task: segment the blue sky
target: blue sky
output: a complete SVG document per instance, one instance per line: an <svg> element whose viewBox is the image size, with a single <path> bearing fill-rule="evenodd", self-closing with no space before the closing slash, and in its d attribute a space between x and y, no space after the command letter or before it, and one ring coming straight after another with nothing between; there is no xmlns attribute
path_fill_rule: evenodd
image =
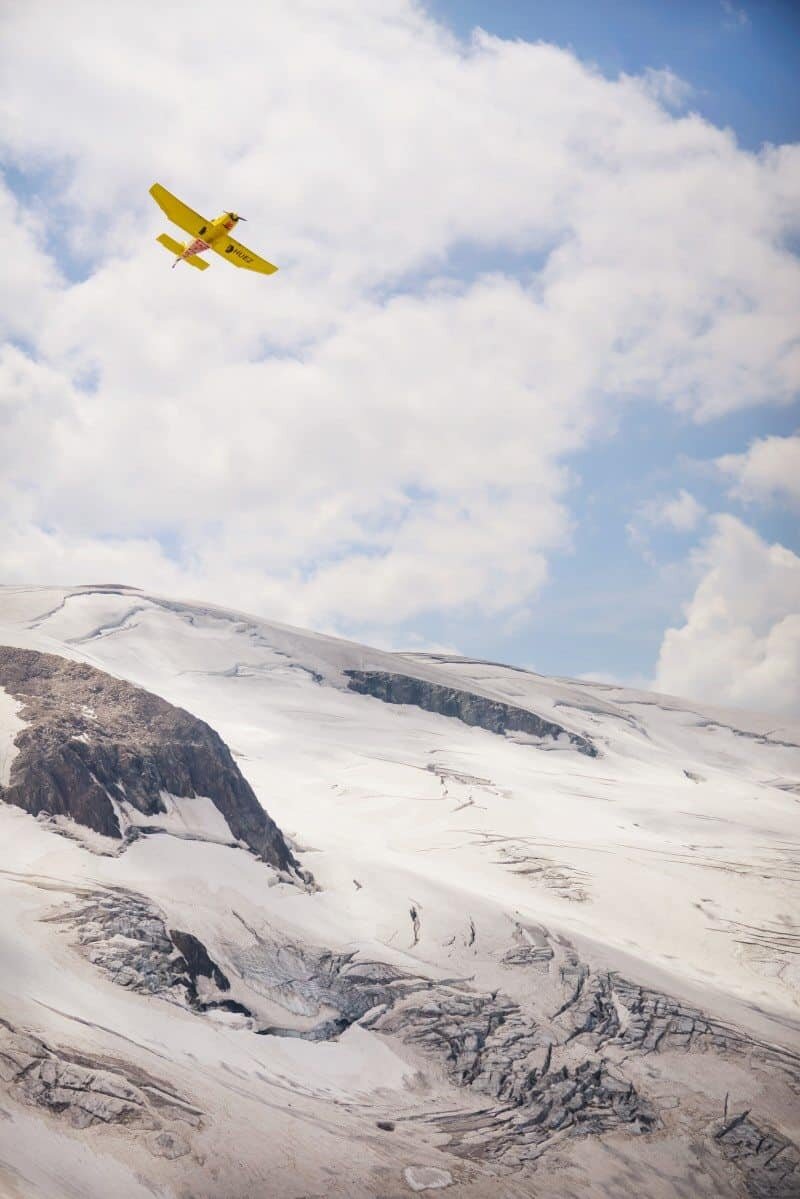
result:
<svg viewBox="0 0 800 1199"><path fill-rule="evenodd" d="M681 607L694 589L693 575L684 567L687 550L698 540L703 528L682 532L665 527L649 531L651 557L645 558L627 530L634 513L647 497L668 496L685 487L711 512L733 512L759 531L763 538L800 551L800 528L797 511L779 502L755 507L727 497L722 481L707 466L718 454L736 453L756 439L771 435L787 437L797 430L800 417L795 406L776 411L744 411L702 426L653 406L624 418L612 437L599 439L571 461L576 476L569 495L574 522L571 548L552 558L550 579L522 628L481 627L480 641L476 644L471 621L459 628L451 618L432 620L425 630L431 640L471 647L463 652L515 663L526 663L541 673L577 676L588 673L641 681L649 679L666 625L680 622Z"/></svg>
<svg viewBox="0 0 800 1199"><path fill-rule="evenodd" d="M718 0L560 0L555 4L544 0L436 0L431 9L464 37L477 25L502 37L546 41L573 48L581 58L594 62L605 74L640 73L648 68L668 68L692 86L691 106L716 125L733 127L742 145L757 150L763 142L795 142L800 135L800 7L791 0L755 0L723 4Z"/></svg>
<svg viewBox="0 0 800 1199"><path fill-rule="evenodd" d="M789 3L575 0L552 3L380 0L285 5L243 0L236 12L238 38L210 61L178 10L165 12L158 42L120 7L76 0L69 13L37 0L7 15L0 59L2 206L17 232L0 342L0 508L7 534L0 549L0 578L12 582L112 580L237 606L274 618L391 646L439 646L566 675L593 674L778 709L800 706L800 683L786 683L796 654L800 677L800 455L797 346L800 226L800 9ZM283 268L268 281L225 270L171 272L153 237L165 227L146 190L157 177L207 215L234 204L248 214L247 241ZM197 29L216 11L209 0L197 0Z"/></svg>
<svg viewBox="0 0 800 1199"><path fill-rule="evenodd" d="M684 556L690 537L662 530L654 539L657 564L645 561L625 531L632 512L644 496L688 486L709 510L730 509L748 520L766 538L800 551L798 512L776 503L756 510L726 499L721 481L698 465L723 453L736 453L759 436L793 434L800 425L800 410L796 405L776 410L750 409L704 426L653 407L624 419L611 440L599 440L572 461L577 477L572 496L575 524L572 550L553 562L552 578L528 626L511 636L483 631L478 653L532 663L542 673L597 673L646 678L657 655L665 623L676 620L689 583L680 573L665 585L663 568ZM756 151L765 143L800 141L800 5L779 0L725 5L715 0L562 0L557 5L541 0L437 0L430 8L464 38L478 27L504 38L545 41L569 47L609 76L669 68L692 88L686 105L719 126L733 128L740 145ZM441 638L453 637L452 625L441 622L436 630ZM469 642L468 628L456 640Z"/></svg>

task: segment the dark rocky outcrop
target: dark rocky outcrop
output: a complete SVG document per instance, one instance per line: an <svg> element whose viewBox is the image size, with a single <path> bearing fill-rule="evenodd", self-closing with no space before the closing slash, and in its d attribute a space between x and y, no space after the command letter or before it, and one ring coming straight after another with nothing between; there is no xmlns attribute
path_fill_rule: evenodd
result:
<svg viewBox="0 0 800 1199"><path fill-rule="evenodd" d="M168 929L159 909L142 895L120 888L87 893L78 903L52 917L53 922L72 929L81 952L114 983L141 994L166 996L199 1012L215 1008L222 1008L250 1017L249 1009L236 1001L221 997L230 991L229 979L209 954L205 945L191 932Z"/></svg>
<svg viewBox="0 0 800 1199"><path fill-rule="evenodd" d="M164 1081L153 1079L140 1069L127 1065L123 1071L118 1063L55 1050L38 1038L0 1018L0 1082L20 1103L41 1108L68 1121L75 1128L117 1125L148 1133L148 1149L158 1156L179 1157L190 1151L185 1135L186 1125L195 1128L201 1124L201 1112L177 1094Z"/></svg>
<svg viewBox="0 0 800 1199"><path fill-rule="evenodd" d="M559 741L591 757L599 755L596 747L586 738L539 716L531 711L465 691L405 675L379 671L346 670L349 688L361 694L370 695L387 703L417 706L426 711L458 719L470 726L479 727L496 734L520 733L539 739Z"/></svg>
<svg viewBox="0 0 800 1199"><path fill-rule="evenodd" d="M166 811L161 791L182 797L207 796L223 815L235 839L244 843L260 858L281 871L298 867L280 830L262 808L223 740L208 724L151 693L90 666L30 650L0 647L0 686L24 705L20 714L27 726L15 737L18 753L13 760L9 787L0 787L0 798L30 812L64 816L111 838L123 836L115 804L123 801L150 818Z"/></svg>
<svg viewBox="0 0 800 1199"><path fill-rule="evenodd" d="M752 1037L733 1026L712 1018L701 1011L672 997L639 985L614 972L593 972L574 957L571 963L560 968L561 979L569 994L553 1019L553 1024L565 1033L568 1043L577 1040L598 1047L612 1043L638 1053L647 1054L664 1051L684 1051L717 1052L739 1060L746 1059L762 1067L770 1074L782 1073L794 1088L800 1087L800 1054Z"/></svg>
<svg viewBox="0 0 800 1199"><path fill-rule="evenodd" d="M714 1137L725 1158L733 1162L744 1175L749 1196L753 1199L800 1199L800 1153L795 1145L775 1132L771 1132L751 1120L747 1110L721 1122Z"/></svg>
<svg viewBox="0 0 800 1199"><path fill-rule="evenodd" d="M654 1129L659 1122L655 1107L638 1092L631 1081L612 1070L605 1061L591 1053L577 1063L557 1064L558 1040L551 1030L539 1025L515 1003L499 993L479 994L463 986L441 986L423 1000L413 994L388 1011L362 1022L385 1033L390 1032L442 1059L453 1082L495 1101L496 1107L437 1121L449 1132L453 1151L478 1158L503 1158L511 1154L517 1162L536 1160L560 1134L582 1135L601 1133L623 1125L638 1133Z"/></svg>
<svg viewBox="0 0 800 1199"><path fill-rule="evenodd" d="M230 991L230 982L218 966L210 958L204 945L193 934L177 930L170 930L169 935L171 940L182 956L196 992L197 979L201 976L210 980L222 991Z"/></svg>

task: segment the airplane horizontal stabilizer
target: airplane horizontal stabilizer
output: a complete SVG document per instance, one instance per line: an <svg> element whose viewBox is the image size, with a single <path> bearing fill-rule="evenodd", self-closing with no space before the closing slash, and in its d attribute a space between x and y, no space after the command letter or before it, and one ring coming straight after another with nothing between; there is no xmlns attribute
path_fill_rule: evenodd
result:
<svg viewBox="0 0 800 1199"><path fill-rule="evenodd" d="M184 247L178 242L164 232L155 239L178 258L183 254ZM183 260L188 264L200 270L206 270L210 264L197 256L193 255Z"/></svg>

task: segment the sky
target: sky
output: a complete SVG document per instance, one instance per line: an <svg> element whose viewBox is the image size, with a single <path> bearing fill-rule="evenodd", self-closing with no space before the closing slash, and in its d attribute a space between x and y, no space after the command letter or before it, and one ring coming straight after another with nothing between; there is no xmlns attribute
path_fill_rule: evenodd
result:
<svg viewBox="0 0 800 1199"><path fill-rule="evenodd" d="M507 0L298 0L293 5L241 0L217 37L218 5L32 1L4 6L0 20L0 202L8 237L0 313L0 582L119 583L233 606L262 616L395 648L443 648L559 674L631 683L721 703L800 714L800 101L800 8L777 0L564 0L558 5ZM282 268L269 278L227 268L173 270L155 236L169 227L147 192L156 179L208 217L232 207L249 217L240 238Z"/></svg>

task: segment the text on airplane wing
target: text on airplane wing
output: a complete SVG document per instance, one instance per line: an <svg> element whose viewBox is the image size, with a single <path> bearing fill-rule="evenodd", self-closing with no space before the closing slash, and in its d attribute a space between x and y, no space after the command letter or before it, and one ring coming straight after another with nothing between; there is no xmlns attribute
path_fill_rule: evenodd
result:
<svg viewBox="0 0 800 1199"><path fill-rule="evenodd" d="M257 255L230 236L212 243L211 248L221 256L231 262L234 266L265 274L271 274L277 271L278 267Z"/></svg>

